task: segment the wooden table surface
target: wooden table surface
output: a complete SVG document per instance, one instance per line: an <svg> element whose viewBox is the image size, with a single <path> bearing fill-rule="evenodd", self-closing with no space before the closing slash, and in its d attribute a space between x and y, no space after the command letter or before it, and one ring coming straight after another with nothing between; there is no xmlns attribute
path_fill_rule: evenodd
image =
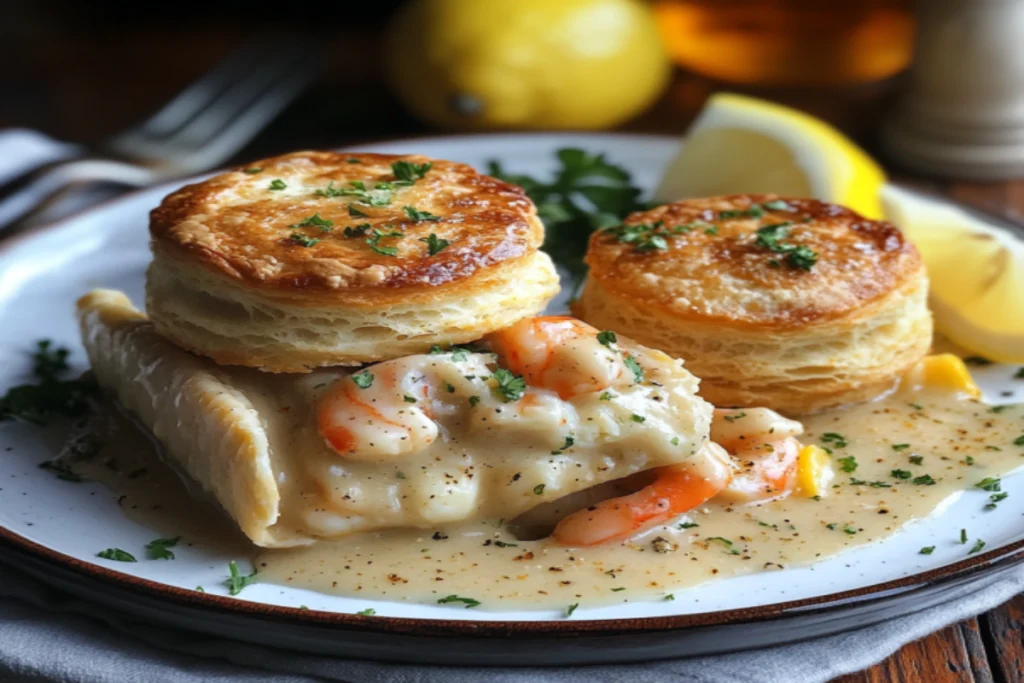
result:
<svg viewBox="0 0 1024 683"><path fill-rule="evenodd" d="M235 23L194 25L175 29L119 34L117 41L102 33L61 35L60 40L24 41L24 68L0 70L0 91L9 95L0 99L0 128L16 125L40 129L60 138L81 141L101 139L141 118L210 66L237 42L238 29ZM338 37L326 76L239 155L239 161L304 147L334 147L369 139L446 132L428 130L403 112L377 77L373 33L363 31ZM960 623L908 645L869 670L844 677L841 683L957 683L967 681L1006 683L1024 680L1024 595L984 615ZM801 107L834 122L886 162L875 144L876 127L899 93L900 79L852 90L816 91L751 91ZM953 182L917 177L890 167L893 177L1024 224L1024 180L993 183ZM679 74L665 96L652 110L623 128L627 130L680 134L709 93L722 86L691 75Z"/></svg>

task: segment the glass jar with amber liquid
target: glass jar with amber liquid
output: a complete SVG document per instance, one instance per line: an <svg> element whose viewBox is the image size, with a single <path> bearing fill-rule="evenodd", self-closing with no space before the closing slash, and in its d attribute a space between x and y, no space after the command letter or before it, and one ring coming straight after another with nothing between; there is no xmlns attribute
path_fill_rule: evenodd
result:
<svg viewBox="0 0 1024 683"><path fill-rule="evenodd" d="M913 0L652 0L661 33L674 60L685 69L726 82L750 85L841 85L877 81L898 73L910 63L913 38Z"/></svg>

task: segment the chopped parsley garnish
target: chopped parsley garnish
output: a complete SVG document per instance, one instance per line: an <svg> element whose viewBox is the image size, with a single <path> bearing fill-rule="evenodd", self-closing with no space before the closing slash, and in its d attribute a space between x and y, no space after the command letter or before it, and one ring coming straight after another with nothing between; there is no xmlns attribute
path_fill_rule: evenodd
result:
<svg viewBox="0 0 1024 683"><path fill-rule="evenodd" d="M41 340L36 342L36 350L32 353L33 373L39 380L39 384L28 384L11 387L0 399L0 420L19 419L41 426L46 424L48 418L55 415L67 417L80 417L90 411L93 397L99 394L98 385L91 379L61 380L58 375L67 369L69 351L65 348L51 348L51 340Z"/></svg>
<svg viewBox="0 0 1024 683"><path fill-rule="evenodd" d="M734 415L725 415L724 418L726 421L731 423L744 418L748 415L744 412L740 412Z"/></svg>
<svg viewBox="0 0 1024 683"><path fill-rule="evenodd" d="M542 483L543 484L539 484L533 488L533 493L537 495L542 495L546 487L546 485Z"/></svg>
<svg viewBox="0 0 1024 683"><path fill-rule="evenodd" d="M159 538L152 541L145 546L148 558L155 560L171 560L175 559L175 554L169 549L175 547L180 540L181 536L166 538Z"/></svg>
<svg viewBox="0 0 1024 683"><path fill-rule="evenodd" d="M420 238L419 241L427 244L429 255L433 256L446 248L450 245L450 241L445 239L438 238L435 233L430 233L427 238Z"/></svg>
<svg viewBox="0 0 1024 683"><path fill-rule="evenodd" d="M909 461L913 464L918 465L923 464L923 456L915 454L908 456ZM973 458L971 462L973 463ZM970 464L972 463L967 463Z"/></svg>
<svg viewBox="0 0 1024 683"><path fill-rule="evenodd" d="M432 214L426 211L421 211L412 206L406 205L404 207L404 211L409 218L417 222L428 221L437 221L441 220L441 217Z"/></svg>
<svg viewBox="0 0 1024 683"><path fill-rule="evenodd" d="M888 483L880 481L871 481L871 482L851 477L849 481L851 485L864 485L869 486L873 488L891 488L892 485Z"/></svg>
<svg viewBox="0 0 1024 683"><path fill-rule="evenodd" d="M782 211L791 212L796 209L783 200L779 199L767 202L761 205L763 208L775 211Z"/></svg>
<svg viewBox="0 0 1024 683"><path fill-rule="evenodd" d="M366 213L357 208L353 203L348 206L348 212L349 216L354 217L369 217Z"/></svg>
<svg viewBox="0 0 1024 683"><path fill-rule="evenodd" d="M975 543L973 547L968 551L968 554L974 554L981 551L986 545L985 541L978 539Z"/></svg>
<svg viewBox="0 0 1024 683"><path fill-rule="evenodd" d="M743 210L724 210L718 212L718 220L726 220L736 218L760 218L763 214L763 210L761 206L757 204L752 204L750 208Z"/></svg>
<svg viewBox="0 0 1024 683"><path fill-rule="evenodd" d="M607 391L603 391L599 396L599 400L604 401L610 401L614 398L613 394Z"/></svg>
<svg viewBox="0 0 1024 683"><path fill-rule="evenodd" d="M700 526L698 523L690 522L684 522L677 525L677 529L687 529Z"/></svg>
<svg viewBox="0 0 1024 683"><path fill-rule="evenodd" d="M909 479L913 476L911 472L906 470L898 469L892 469L891 474L894 478L904 480Z"/></svg>
<svg viewBox="0 0 1024 683"><path fill-rule="evenodd" d="M817 254L805 245L795 245L781 241L787 234L792 223L788 221L761 227L757 230L754 244L775 253L785 254L787 264L793 268L810 271L817 262Z"/></svg>
<svg viewBox="0 0 1024 683"><path fill-rule="evenodd" d="M912 479L912 483L916 485L932 485L936 484L936 480L934 480L929 474L925 474Z"/></svg>
<svg viewBox="0 0 1024 683"><path fill-rule="evenodd" d="M633 412L629 418L634 422L639 423L643 423L646 421L646 417L640 415Z"/></svg>
<svg viewBox="0 0 1024 683"><path fill-rule="evenodd" d="M454 385L451 384L446 382L445 385L446 391L449 393L455 393L456 389Z"/></svg>
<svg viewBox="0 0 1024 683"><path fill-rule="evenodd" d="M1001 479L999 478L987 477L975 484L975 487L983 490L992 492L1001 490Z"/></svg>
<svg viewBox="0 0 1024 683"><path fill-rule="evenodd" d="M235 561L230 561L228 566L229 568L229 577L224 581L224 585L228 588L229 595L234 596L238 594L245 588L256 580L257 572L255 571L248 575L242 575Z"/></svg>
<svg viewBox="0 0 1024 683"><path fill-rule="evenodd" d="M300 246L308 248L314 246L320 242L320 239L312 238L300 232L294 232L290 235L289 240Z"/></svg>
<svg viewBox="0 0 1024 683"><path fill-rule="evenodd" d="M523 377L519 376L504 368L499 367L493 372L492 376L496 383L493 387L494 393L505 402L511 402L519 400L525 392L526 388L526 383Z"/></svg>
<svg viewBox="0 0 1024 683"><path fill-rule="evenodd" d="M919 404L915 403L908 403L907 405L912 408L916 410L923 410L923 406Z"/></svg>
<svg viewBox="0 0 1024 683"><path fill-rule="evenodd" d="M324 232L328 232L333 228L334 224L332 220L323 218L317 212L295 224L288 226L293 229L298 229L306 227L315 227L319 228Z"/></svg>
<svg viewBox="0 0 1024 683"><path fill-rule="evenodd" d="M854 535L857 533L857 529L854 527L850 525L846 525L843 529L844 533L848 534L849 535Z"/></svg>
<svg viewBox="0 0 1024 683"><path fill-rule="evenodd" d="M961 529L960 532L960 543L961 545L966 544L968 538L967 534L966 529Z"/></svg>
<svg viewBox="0 0 1024 683"><path fill-rule="evenodd" d="M1008 409L1012 407L1011 405L1000 405L998 406L994 406L990 408L990 412L998 414L1003 412Z"/></svg>
<svg viewBox="0 0 1024 683"><path fill-rule="evenodd" d="M475 395L472 395L468 397L468 401L471 407L475 407L480 401L480 397Z"/></svg>
<svg viewBox="0 0 1024 683"><path fill-rule="evenodd" d="M394 231L383 232L377 229L373 229L371 237L366 239L366 243L370 246L371 250L382 255L391 256L396 256L398 253L398 248L394 247L380 246L379 241L386 238L400 238L404 236L404 232Z"/></svg>
<svg viewBox="0 0 1024 683"><path fill-rule="evenodd" d="M910 447L910 444L894 444L891 446L894 451L901 451L906 449Z"/></svg>
<svg viewBox="0 0 1024 683"><path fill-rule="evenodd" d="M1024 435L1020 435L1022 436L1017 437L1013 442L1014 445L1020 446L1024 446Z"/></svg>
<svg viewBox="0 0 1024 683"><path fill-rule="evenodd" d="M243 172L250 175L255 174L261 173L264 169L261 167L253 167L249 168L243 169Z"/></svg>
<svg viewBox="0 0 1024 683"><path fill-rule="evenodd" d="M494 543L495 546L503 548L510 547L518 547L518 543L512 543L506 542L499 540L495 540Z"/></svg>
<svg viewBox="0 0 1024 683"><path fill-rule="evenodd" d="M615 332L609 330L599 331L596 337L598 342L606 347L610 347L617 342L617 336Z"/></svg>
<svg viewBox="0 0 1024 683"><path fill-rule="evenodd" d="M858 464L856 459L853 455L848 457L838 458L838 462L843 472L853 472L857 470Z"/></svg>
<svg viewBox="0 0 1024 683"><path fill-rule="evenodd" d="M632 371L636 383L642 383L644 380L644 371L643 369L633 356L625 355L623 361L626 367Z"/></svg>
<svg viewBox="0 0 1024 683"><path fill-rule="evenodd" d="M675 600L675 598L674 594L666 594L664 598L665 601L671 601Z"/></svg>
<svg viewBox="0 0 1024 683"><path fill-rule="evenodd" d="M349 158L345 160L347 161L345 162L352 164L357 164L361 163L361 160L357 158Z"/></svg>
<svg viewBox="0 0 1024 683"><path fill-rule="evenodd" d="M727 547L731 547L735 544L732 541L723 537L719 537L710 537L706 539L709 543L713 541L717 541L723 543Z"/></svg>
<svg viewBox="0 0 1024 683"><path fill-rule="evenodd" d="M412 396L405 394L403 397L404 402L413 404L417 403L417 399Z"/></svg>
<svg viewBox="0 0 1024 683"><path fill-rule="evenodd" d="M680 444L680 440L678 436L673 436L670 442L672 445L677 446Z"/></svg>
<svg viewBox="0 0 1024 683"><path fill-rule="evenodd" d="M935 546L927 546L923 547L919 550L919 554L926 555L931 555L937 547Z"/></svg>
<svg viewBox="0 0 1024 683"><path fill-rule="evenodd" d="M351 375L353 382L360 388L365 389L371 386L374 380L374 375L368 370L364 370L364 371Z"/></svg>
<svg viewBox="0 0 1024 683"><path fill-rule="evenodd" d="M1024 366L1021 366L1016 372L1013 376L1014 379L1024 379Z"/></svg>
<svg viewBox="0 0 1024 683"><path fill-rule="evenodd" d="M571 617L578 607L579 607L579 603L573 603L566 608L565 613L565 617L567 618Z"/></svg>
<svg viewBox="0 0 1024 683"><path fill-rule="evenodd" d="M546 183L525 175L508 174L497 162L490 162L488 174L521 186L538 208L538 213L546 227L544 248L554 259L569 270L573 279L578 281L586 269L583 259L591 232L619 223L628 214L651 207L640 200L641 190L632 184L629 172L625 168L608 162L603 154L592 154L580 149L558 149L557 156L560 165L551 181Z"/></svg>
<svg viewBox="0 0 1024 683"><path fill-rule="evenodd" d="M372 616L376 615L376 610L372 608L368 608L355 613L356 615L363 616Z"/></svg>
<svg viewBox="0 0 1024 683"><path fill-rule="evenodd" d="M831 444L837 448L842 448L847 446L848 442L843 435L836 433L829 432L822 435L821 440L822 442Z"/></svg>
<svg viewBox="0 0 1024 683"><path fill-rule="evenodd" d="M614 588L609 589L613 592L620 592L626 589L624 588L626 587L618 587Z"/></svg>
<svg viewBox="0 0 1024 683"><path fill-rule="evenodd" d="M270 183L267 190L274 191L280 191L286 189L287 187L286 183L280 179L273 179Z"/></svg>
<svg viewBox="0 0 1024 683"><path fill-rule="evenodd" d="M557 455L562 453L566 450L570 448L574 445L574 437L570 434L565 437L563 445L556 450L552 450L552 455Z"/></svg>
<svg viewBox="0 0 1024 683"><path fill-rule="evenodd" d="M343 233L346 238L352 238L365 236L370 230L372 226L368 223L364 223L354 226L349 226L345 227Z"/></svg>
<svg viewBox="0 0 1024 683"><path fill-rule="evenodd" d="M466 597L463 597L453 594L437 600L438 604L460 603L464 604L467 609L478 606L482 603L474 599Z"/></svg>
<svg viewBox="0 0 1024 683"><path fill-rule="evenodd" d="M368 189L363 181L351 181L348 187L335 187L332 180L327 187L315 190L314 195L332 198L346 196L354 197L357 202L377 207L390 205L394 187L392 183L377 182L372 189Z"/></svg>
<svg viewBox="0 0 1024 683"><path fill-rule="evenodd" d="M418 180L423 178L432 167L432 163L416 164L402 160L403 161L392 162L391 167L392 171L398 180L413 183Z"/></svg>
<svg viewBox="0 0 1024 683"><path fill-rule="evenodd" d="M712 236L718 236L719 230L717 226L712 225L704 229L704 234Z"/></svg>
<svg viewBox="0 0 1024 683"><path fill-rule="evenodd" d="M1010 495L1006 492L1002 492L998 493L993 493L990 497L990 502L983 507L987 510L991 510L996 508L998 503L1005 499Z"/></svg>
<svg viewBox="0 0 1024 683"><path fill-rule="evenodd" d="M119 548L109 548L97 553L97 556L103 559L122 562L137 562L137 559L131 554Z"/></svg>

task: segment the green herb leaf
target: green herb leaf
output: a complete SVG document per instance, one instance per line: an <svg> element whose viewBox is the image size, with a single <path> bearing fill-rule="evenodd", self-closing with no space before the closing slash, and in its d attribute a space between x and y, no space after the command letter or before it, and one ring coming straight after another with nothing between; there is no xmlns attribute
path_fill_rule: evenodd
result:
<svg viewBox="0 0 1024 683"><path fill-rule="evenodd" d="M968 551L968 554L974 554L981 551L986 545L985 541L978 539L975 543L973 547Z"/></svg>
<svg viewBox="0 0 1024 683"><path fill-rule="evenodd" d="M450 245L450 241L445 239L438 238L436 234L430 233L427 238L420 238L419 241L427 244L428 248L428 252L430 256L435 255Z"/></svg>
<svg viewBox="0 0 1024 683"><path fill-rule="evenodd" d="M627 354L623 359L624 365L633 372L635 383L641 383L644 381L645 374L643 369L633 356Z"/></svg>
<svg viewBox="0 0 1024 683"><path fill-rule="evenodd" d="M912 483L916 485L932 485L936 484L936 480L934 480L930 475L926 474L913 478Z"/></svg>
<svg viewBox="0 0 1024 683"><path fill-rule="evenodd" d="M857 470L858 464L856 458L853 456L849 456L836 459L842 471L847 472L853 472Z"/></svg>
<svg viewBox="0 0 1024 683"><path fill-rule="evenodd" d="M494 393L505 402L511 402L519 400L525 392L526 388L526 383L523 377L519 376L504 368L499 367L493 372L492 376L496 383L493 387Z"/></svg>
<svg viewBox="0 0 1024 683"><path fill-rule="evenodd" d="M255 571L248 575L242 575L234 561L230 561L228 566L229 568L229 577L224 581L224 585L228 588L229 595L233 596L237 595L246 587L256 581L257 572Z"/></svg>
<svg viewBox="0 0 1024 683"><path fill-rule="evenodd" d="M416 164L403 160L391 163L391 168L393 173L400 181L413 182L423 178L432 167L432 163Z"/></svg>
<svg viewBox="0 0 1024 683"><path fill-rule="evenodd" d="M842 448L847 446L848 442L843 435L829 432L822 435L821 440L822 442L831 444L837 448Z"/></svg>
<svg viewBox="0 0 1024 683"><path fill-rule="evenodd" d="M286 189L287 187L286 183L280 179L275 179L270 182L268 189L271 191L280 191Z"/></svg>
<svg viewBox="0 0 1024 683"><path fill-rule="evenodd" d="M292 229L300 229L306 227L315 227L319 228L324 232L329 232L334 224L332 220L322 218L317 212L297 223L289 226Z"/></svg>
<svg viewBox="0 0 1024 683"><path fill-rule="evenodd" d="M740 412L733 415L725 415L724 418L726 421L731 423L744 418L748 415L744 412Z"/></svg>
<svg viewBox="0 0 1024 683"><path fill-rule="evenodd" d="M467 609L478 606L482 603L472 598L458 596L453 594L437 600L437 604L463 603Z"/></svg>
<svg viewBox="0 0 1024 683"><path fill-rule="evenodd" d="M182 536L167 538L159 538L152 541L145 546L147 553L148 559L158 560L162 559L167 560L171 560L175 559L174 553L169 549L176 546Z"/></svg>
<svg viewBox="0 0 1024 683"><path fill-rule="evenodd" d="M251 175L261 173L264 169L261 167L253 167L249 168L243 169L243 173Z"/></svg>
<svg viewBox="0 0 1024 683"><path fill-rule="evenodd" d="M646 417L640 415L633 412L629 418L634 422L639 423L643 423L646 421Z"/></svg>
<svg viewBox="0 0 1024 683"><path fill-rule="evenodd" d="M364 370L364 371L351 375L351 378L356 385L360 388L365 389L370 387L374 380L374 375L368 370Z"/></svg>
<svg viewBox="0 0 1024 683"><path fill-rule="evenodd" d="M356 207L353 203L348 206L348 212L349 216L354 217L368 217L369 215Z"/></svg>
<svg viewBox="0 0 1024 683"><path fill-rule="evenodd" d="M987 491L1001 491L1001 478L987 477L975 484L975 487Z"/></svg>
<svg viewBox="0 0 1024 683"><path fill-rule="evenodd" d="M904 450L910 447L910 444L892 444L891 448L895 451L899 451Z"/></svg>
<svg viewBox="0 0 1024 683"><path fill-rule="evenodd" d="M775 211L782 211L791 212L796 209L783 200L779 199L767 202L761 205L763 208Z"/></svg>
<svg viewBox="0 0 1024 683"><path fill-rule="evenodd" d="M356 615L363 616L372 616L376 615L375 609L371 608L367 608L355 613Z"/></svg>
<svg viewBox="0 0 1024 683"><path fill-rule="evenodd" d="M687 529L700 526L698 523L690 522L684 522L677 525L677 529Z"/></svg>
<svg viewBox="0 0 1024 683"><path fill-rule="evenodd" d="M403 397L404 402L413 404L417 403L417 399L407 394L406 393Z"/></svg>
<svg viewBox="0 0 1024 683"><path fill-rule="evenodd" d="M302 233L294 232L290 235L289 240L300 246L308 248L318 244L320 240L315 238L312 238Z"/></svg>
<svg viewBox="0 0 1024 683"><path fill-rule="evenodd" d="M542 483L543 484L539 484L533 488L533 493L537 495L542 495L546 487L546 485Z"/></svg>
<svg viewBox="0 0 1024 683"><path fill-rule="evenodd" d="M926 555L930 555L935 551L936 546L927 546L923 547L919 550L919 554Z"/></svg>
<svg viewBox="0 0 1024 683"><path fill-rule="evenodd" d="M967 543L968 537L966 530L967 529L961 529L960 532L960 544L962 545Z"/></svg>
<svg viewBox="0 0 1024 683"><path fill-rule="evenodd" d="M479 396L473 395L468 397L468 401L471 407L475 407L480 401L481 400Z"/></svg>
<svg viewBox="0 0 1024 683"><path fill-rule="evenodd" d="M913 476L911 472L906 470L896 469L891 470L891 476L898 479L904 480L909 479Z"/></svg>
<svg viewBox="0 0 1024 683"><path fill-rule="evenodd" d="M411 206L404 206L404 211L409 218L417 222L428 221L437 221L441 220L441 217L432 214L426 211L421 211Z"/></svg>
<svg viewBox="0 0 1024 683"><path fill-rule="evenodd" d="M908 459L912 464L919 465L923 464L923 456L915 454L908 456Z"/></svg>
<svg viewBox="0 0 1024 683"><path fill-rule="evenodd" d="M118 548L109 548L97 553L97 556L103 559L122 562L137 562L136 558L128 552Z"/></svg>
<svg viewBox="0 0 1024 683"><path fill-rule="evenodd" d="M567 618L571 617L578 607L579 607L579 603L573 603L566 608L565 613L565 617Z"/></svg>
<svg viewBox="0 0 1024 683"><path fill-rule="evenodd" d="M563 445L556 450L552 451L553 455L561 454L566 450L570 448L574 445L574 436L570 434L565 437Z"/></svg>
<svg viewBox="0 0 1024 683"><path fill-rule="evenodd" d="M599 331L596 337L598 342L606 347L610 347L617 342L617 336L615 332L609 330Z"/></svg>
<svg viewBox="0 0 1024 683"><path fill-rule="evenodd" d="M998 493L993 493L990 497L990 502L983 507L987 510L991 510L996 508L998 503L1005 499L1010 495L1006 492L1002 492Z"/></svg>

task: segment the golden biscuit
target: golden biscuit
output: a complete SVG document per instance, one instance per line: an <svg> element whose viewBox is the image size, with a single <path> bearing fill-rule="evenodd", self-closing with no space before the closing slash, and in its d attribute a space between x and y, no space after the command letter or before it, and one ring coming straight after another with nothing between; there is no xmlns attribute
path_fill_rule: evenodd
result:
<svg viewBox="0 0 1024 683"><path fill-rule="evenodd" d="M929 351L933 324L926 304L928 283L919 254L893 225L864 218L842 207L809 199L782 199L773 195L736 195L678 202L629 216L623 225L593 234L586 259L591 271L573 312L594 326L624 331L639 342L685 359L688 369L702 379L702 396L722 407L763 405L787 414L802 414L879 395L893 386L896 378Z"/></svg>
<svg viewBox="0 0 1024 683"><path fill-rule="evenodd" d="M147 310L157 330L176 344L225 364L245 365L277 372L304 372L319 366L360 364L425 351L433 345L468 342L540 311L557 290L558 280L549 257L538 251L544 232L533 205L520 188L478 173L467 165L421 157L360 153L300 152L257 162L184 188L168 196L151 214L150 227L154 259L147 275Z"/></svg>

